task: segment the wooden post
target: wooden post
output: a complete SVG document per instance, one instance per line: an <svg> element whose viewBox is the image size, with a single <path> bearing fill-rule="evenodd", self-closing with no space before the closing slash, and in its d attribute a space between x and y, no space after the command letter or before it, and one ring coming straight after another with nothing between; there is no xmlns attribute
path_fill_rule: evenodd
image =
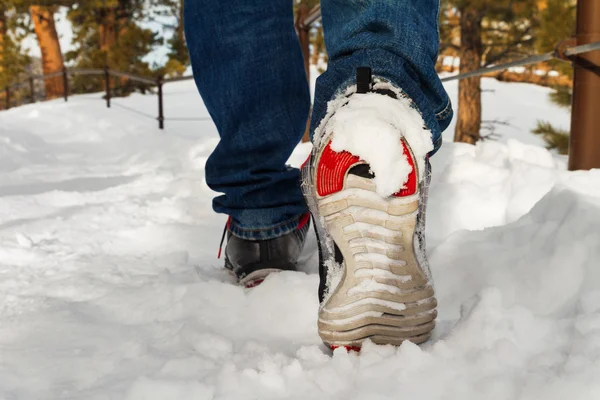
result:
<svg viewBox="0 0 600 400"><path fill-rule="evenodd" d="M34 80L33 76L29 76L29 81L30 93L31 103L35 103L36 102L35 93Z"/></svg>
<svg viewBox="0 0 600 400"><path fill-rule="evenodd" d="M310 47L309 28L305 26L304 22L309 12L309 7L305 4L300 4L297 10L297 16L295 24L301 47L303 55L305 71L307 76L307 79L310 83L310 72L309 65L310 51Z"/></svg>
<svg viewBox="0 0 600 400"><path fill-rule="evenodd" d="M163 79L164 78L160 77L157 79L158 97L158 110L159 114L158 117L159 125L159 129L163 130L164 128L164 118L163 97Z"/></svg>
<svg viewBox="0 0 600 400"><path fill-rule="evenodd" d="M310 45L309 28L305 24L305 20L309 12L309 7L305 4L300 4L297 10L297 17L295 22L295 26L298 36L304 60L304 64L306 76L309 86L310 84ZM311 108L303 137L301 142L308 142L310 139L310 121L312 112L312 108Z"/></svg>
<svg viewBox="0 0 600 400"><path fill-rule="evenodd" d="M68 102L69 82L68 81L68 73L66 67L64 67L62 71L63 75L63 93L65 102Z"/></svg>
<svg viewBox="0 0 600 400"><path fill-rule="evenodd" d="M600 76L591 68L585 66L600 66L600 51L592 51L577 56L580 62L575 59L575 70L573 90L573 102L569 156L569 170L587 170L600 167ZM577 45L583 45L600 41L600 0L578 0L577 23Z"/></svg>
<svg viewBox="0 0 600 400"><path fill-rule="evenodd" d="M10 95L11 93L9 85L8 87L7 85L5 90L6 92L6 110L10 109L11 107L11 100Z"/></svg>
<svg viewBox="0 0 600 400"><path fill-rule="evenodd" d="M106 99L107 108L111 108L110 79L110 73L109 68L107 65L104 70L105 79L105 83Z"/></svg>

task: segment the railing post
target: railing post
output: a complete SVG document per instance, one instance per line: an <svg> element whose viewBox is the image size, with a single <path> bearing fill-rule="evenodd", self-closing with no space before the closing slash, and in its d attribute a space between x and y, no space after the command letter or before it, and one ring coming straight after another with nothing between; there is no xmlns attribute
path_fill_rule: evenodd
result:
<svg viewBox="0 0 600 400"><path fill-rule="evenodd" d="M63 93L65 102L68 102L69 82L68 81L68 73L66 67L63 67L62 73L63 79Z"/></svg>
<svg viewBox="0 0 600 400"><path fill-rule="evenodd" d="M108 66L104 67L105 82L106 100L107 108L111 108L111 104L110 83L110 71Z"/></svg>
<svg viewBox="0 0 600 400"><path fill-rule="evenodd" d="M305 4L299 4L297 11L297 18L295 24L301 47L304 59L304 63L306 75L309 82L310 82L310 71L309 67L310 51L310 47L309 28L307 28L305 24L305 20L309 12L309 7Z"/></svg>
<svg viewBox="0 0 600 400"><path fill-rule="evenodd" d="M10 109L11 107L11 100L10 95L11 93L9 85L8 87L7 85L5 90L6 92L6 110Z"/></svg>
<svg viewBox="0 0 600 400"><path fill-rule="evenodd" d="M159 114L158 118L159 124L159 129L164 129L164 118L163 97L163 78L162 76L157 79L158 97L158 110Z"/></svg>
<svg viewBox="0 0 600 400"><path fill-rule="evenodd" d="M295 22L295 26L301 47L304 60L305 73L310 86L310 45L309 28L306 27L305 20L309 13L309 7L305 4L300 4L297 10L297 17ZM310 135L310 122L312 111L312 107L308 118L304 134L301 142L308 142Z"/></svg>
<svg viewBox="0 0 600 400"><path fill-rule="evenodd" d="M575 63L575 70L573 90L573 102L569 156L569 170L587 170L600 167L600 76L591 69L586 69L585 64L600 66L600 51L593 51L577 56L583 63ZM578 0L577 21L577 46L600 41L600 0Z"/></svg>
<svg viewBox="0 0 600 400"><path fill-rule="evenodd" d="M35 103L36 102L35 95L34 79L33 76L29 76L29 85L30 89L31 103Z"/></svg>

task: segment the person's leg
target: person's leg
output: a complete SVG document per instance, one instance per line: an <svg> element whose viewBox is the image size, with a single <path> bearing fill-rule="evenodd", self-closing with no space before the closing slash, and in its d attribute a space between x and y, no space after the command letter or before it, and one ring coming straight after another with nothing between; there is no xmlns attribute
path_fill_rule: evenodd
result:
<svg viewBox="0 0 600 400"><path fill-rule="evenodd" d="M360 347L366 338L378 344L400 344L406 340L421 344L430 337L435 324L437 304L425 252L425 214L430 173L428 158L441 144L441 133L449 124L453 113L448 97L434 69L438 50L438 0L322 0L323 23L329 58L328 70L318 79L312 121L314 149L303 169L303 188L315 225L320 247L320 274L318 331L323 341L332 347Z"/></svg>
<svg viewBox="0 0 600 400"><path fill-rule="evenodd" d="M299 171L284 164L303 135L310 106L310 98L301 51L293 24L292 0L228 0L185 1L185 31L196 83L222 139L206 163L206 182L212 189L223 194L214 199L214 211L231 216L231 230L237 237L254 240L275 238L292 231L297 227L300 216L307 212L299 186Z"/></svg>
<svg viewBox="0 0 600 400"><path fill-rule="evenodd" d="M382 77L404 92L415 103L432 135L436 151L441 144L441 133L449 124L452 118L452 108L448 97L435 70L439 46L439 0L322 0L321 5L326 47L329 55L329 64L326 72L318 78L311 127L312 133L319 126L327 112L327 103L355 83L355 72L357 67L367 66L371 68L375 77Z"/></svg>

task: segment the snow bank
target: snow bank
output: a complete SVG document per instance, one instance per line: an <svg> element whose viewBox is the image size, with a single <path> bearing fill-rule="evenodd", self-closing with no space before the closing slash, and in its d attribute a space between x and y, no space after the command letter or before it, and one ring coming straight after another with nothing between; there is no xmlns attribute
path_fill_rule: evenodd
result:
<svg viewBox="0 0 600 400"><path fill-rule="evenodd" d="M204 162L217 142L215 127L206 122L167 122L166 132L157 131L154 122L116 107L107 111L98 96L83 96L0 112L0 398L13 399L358 399L594 399L600 397L600 245L600 171L567 173L564 160L539 147L511 140L505 143L487 142L475 146L446 144L434 158L428 225L430 259L440 305L439 323L433 340L421 347L407 343L399 348L365 345L360 356L337 350L332 356L320 342L316 329L318 307L315 242L309 242L300 272L274 275L252 291L237 287L215 258L224 218L211 213L211 193L203 179ZM167 116L207 115L190 81L166 86ZM508 85L500 88L512 93L513 102L526 104L538 88ZM119 102L142 111L156 103L154 97L135 96ZM298 166L311 147L302 144L290 159Z"/></svg>

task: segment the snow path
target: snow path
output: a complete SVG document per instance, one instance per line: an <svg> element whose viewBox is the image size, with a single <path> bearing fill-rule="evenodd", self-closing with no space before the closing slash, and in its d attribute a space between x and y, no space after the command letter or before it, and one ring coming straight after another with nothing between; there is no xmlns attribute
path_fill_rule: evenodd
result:
<svg viewBox="0 0 600 400"><path fill-rule="evenodd" d="M434 175L428 220L430 258L440 305L440 316L435 339L421 347L407 343L399 348L366 345L360 356L339 350L332 355L322 346L316 332L317 308L314 242L309 243L301 272L276 274L251 291L237 287L215 257L224 218L211 212L212 193L203 180L204 163L218 139L212 122L168 122L165 132L156 130L156 122L118 108L107 110L96 95L74 97L68 104L56 101L0 112L0 399L455 399L597 399L600 392L600 171L566 173L564 158L553 156L542 148L515 141L508 132L501 142L488 142L475 146L447 144L433 160ZM208 115L191 82L167 85L167 117ZM529 116L527 105L541 102L548 90L526 85L498 84L498 92L511 93L522 114L511 116L529 125L546 115ZM137 95L114 101L154 115L155 97ZM310 148L300 145L290 161L300 165ZM564 121L564 111L549 107L545 112ZM529 144L538 139L520 133Z"/></svg>

